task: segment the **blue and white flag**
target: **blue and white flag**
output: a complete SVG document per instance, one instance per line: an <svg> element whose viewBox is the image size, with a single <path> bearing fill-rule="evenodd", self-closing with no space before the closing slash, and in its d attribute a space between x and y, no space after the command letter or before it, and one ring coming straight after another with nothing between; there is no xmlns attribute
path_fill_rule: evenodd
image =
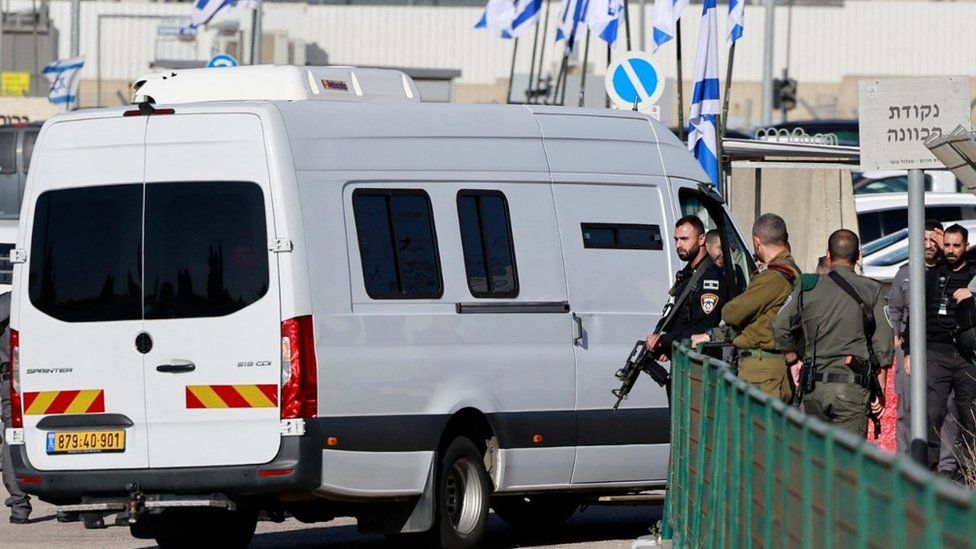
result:
<svg viewBox="0 0 976 549"><path fill-rule="evenodd" d="M595 33L612 47L616 45L618 34L623 24L624 10L624 0L587 0L584 10L584 20L591 31Z"/></svg>
<svg viewBox="0 0 976 549"><path fill-rule="evenodd" d="M586 0L561 0L559 11L559 20L557 24L556 35L556 41L566 40L566 51L567 55L573 52L583 21Z"/></svg>
<svg viewBox="0 0 976 549"><path fill-rule="evenodd" d="M84 57L73 58L55 61L47 65L43 70L43 74L51 82L48 97L50 102L61 106L63 111L71 110L77 106L77 93L80 82L79 74L84 64Z"/></svg>
<svg viewBox="0 0 976 549"><path fill-rule="evenodd" d="M675 32L675 25L680 18L684 9L689 5L690 0L656 0L654 5L653 18L653 29L654 49L655 53L659 47L674 38Z"/></svg>
<svg viewBox="0 0 976 549"><path fill-rule="evenodd" d="M727 22L727 45L731 47L738 39L742 37L744 28L744 10L745 0L729 0L729 12Z"/></svg>
<svg viewBox="0 0 976 549"><path fill-rule="evenodd" d="M191 14L191 20L189 28L193 29L206 24L223 8L233 4L233 0L197 0Z"/></svg>
<svg viewBox="0 0 976 549"><path fill-rule="evenodd" d="M491 31L504 38L512 38L517 37L537 23L541 12L542 0L488 0L485 10L481 18L474 28L483 28Z"/></svg>
<svg viewBox="0 0 976 549"><path fill-rule="evenodd" d="M693 75L694 83L689 119L688 136L688 146L713 183L717 184L719 179L719 166L717 154L717 117L721 113L716 8L716 0L704 0L703 11L698 47Z"/></svg>

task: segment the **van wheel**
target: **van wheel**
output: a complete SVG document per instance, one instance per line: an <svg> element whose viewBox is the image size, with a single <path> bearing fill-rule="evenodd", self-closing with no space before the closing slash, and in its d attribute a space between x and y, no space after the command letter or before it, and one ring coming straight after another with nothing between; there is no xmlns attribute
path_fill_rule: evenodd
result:
<svg viewBox="0 0 976 549"><path fill-rule="evenodd" d="M457 437L447 448L440 457L438 467L435 519L433 527L428 533L428 541L430 546L448 549L464 549L477 546L485 534L489 512L490 480L484 466L483 457L474 444L467 438Z"/></svg>
<svg viewBox="0 0 976 549"><path fill-rule="evenodd" d="M554 527L564 522L578 510L579 504L576 500L564 497L548 495L531 495L527 496L514 496L493 498L491 505L496 515L508 524L516 528L533 529L541 529Z"/></svg>
<svg viewBox="0 0 976 549"><path fill-rule="evenodd" d="M180 548L211 548L215 547L238 548L246 548L250 543L256 529L257 519L257 511L239 510L235 511L165 512L160 516L153 537L161 549Z"/></svg>

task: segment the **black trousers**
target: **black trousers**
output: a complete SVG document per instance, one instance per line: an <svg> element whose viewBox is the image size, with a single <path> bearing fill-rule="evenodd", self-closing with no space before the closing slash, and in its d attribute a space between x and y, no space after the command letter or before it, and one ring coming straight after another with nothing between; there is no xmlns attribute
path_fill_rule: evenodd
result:
<svg viewBox="0 0 976 549"><path fill-rule="evenodd" d="M934 469L938 465L942 441L940 435L947 413L949 394L953 392L959 426L959 440L961 448L976 448L976 380L976 365L964 358L955 351L947 351L928 349L927 354L927 381L928 457L929 466ZM960 467L973 467L972 463L964 463L965 459L959 459Z"/></svg>

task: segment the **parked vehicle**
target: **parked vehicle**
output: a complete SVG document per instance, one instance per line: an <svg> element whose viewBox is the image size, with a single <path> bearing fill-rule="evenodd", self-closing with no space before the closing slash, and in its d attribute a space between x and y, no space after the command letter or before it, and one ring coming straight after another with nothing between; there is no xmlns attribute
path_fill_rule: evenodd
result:
<svg viewBox="0 0 976 549"><path fill-rule="evenodd" d="M858 217L859 233L862 242L867 244L877 239L894 233L908 226L907 193L880 193L880 194L855 195L855 205ZM959 219L963 220L976 219L976 196L969 193L940 193L932 192L925 194L926 218L941 219Z"/></svg>
<svg viewBox="0 0 976 549"><path fill-rule="evenodd" d="M903 193L908 193L908 172L904 170L864 171L855 177L853 184L854 194ZM923 173L925 192L944 192L953 193L962 191L962 185L949 170L928 170Z"/></svg>
<svg viewBox="0 0 976 549"><path fill-rule="evenodd" d="M859 146L859 127L858 120L854 119L838 119L836 120L802 120L783 122L772 126L773 129L784 130L791 132L797 129L801 129L807 134L812 136L818 134L833 134L837 136L837 145L852 146Z"/></svg>
<svg viewBox="0 0 976 549"><path fill-rule="evenodd" d="M909 245L907 228L875 242L886 240L896 235L901 238L891 239L889 244L880 249L874 250L869 255L866 247L862 249L864 256L862 260L864 275L886 283L892 281L899 268L909 261ZM967 220L947 221L943 222L943 227L948 227L954 224L959 224L969 231L971 243L976 239L976 218ZM970 250L974 249L970 245Z"/></svg>
<svg viewBox="0 0 976 549"><path fill-rule="evenodd" d="M420 104L414 83L396 70L265 66L168 72L137 83L138 106L66 113L47 122L38 140L36 168L29 174L23 230L17 240L12 324L15 392L13 465L26 491L78 512L129 512L133 535L173 545L204 539L222 547L247 544L259 510L311 522L355 515L362 530L393 534L425 532L429 543L446 547L475 547L484 532L489 506L511 523L557 522L600 495L633 492L665 484L669 449L668 403L663 389L644 379L616 412L611 391L632 344L656 324L677 266L671 230L680 215L695 212L723 232L728 282L741 288L752 271L751 255L699 166L667 128L637 112L535 106Z"/></svg>

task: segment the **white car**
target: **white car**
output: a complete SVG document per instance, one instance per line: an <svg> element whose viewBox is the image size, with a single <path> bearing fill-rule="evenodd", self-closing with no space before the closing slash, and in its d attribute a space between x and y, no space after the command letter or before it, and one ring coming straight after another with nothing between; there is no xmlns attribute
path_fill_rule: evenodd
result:
<svg viewBox="0 0 976 549"><path fill-rule="evenodd" d="M865 194L893 193L903 193L908 191L908 172L904 170L880 170L862 172L853 183L854 192L856 195ZM925 188L926 192L944 192L953 193L961 190L960 184L953 173L947 170L925 170L924 175Z"/></svg>
<svg viewBox="0 0 976 549"><path fill-rule="evenodd" d="M859 234L862 243L866 244L906 228L908 224L907 193L879 193L879 194L855 195L855 206L858 218ZM925 219L950 220L967 220L976 219L976 196L969 193L946 193L926 192L925 197L926 206Z"/></svg>
<svg viewBox="0 0 976 549"><path fill-rule="evenodd" d="M864 275L883 282L889 282L893 279L899 268L908 261L909 247L908 232L906 228L874 242L890 241L888 245L880 249L875 250L868 245L862 248L863 257L862 264ZM959 224L969 231L971 244L976 235L976 219L942 222L946 228L954 224ZM901 237L892 241L891 237Z"/></svg>

